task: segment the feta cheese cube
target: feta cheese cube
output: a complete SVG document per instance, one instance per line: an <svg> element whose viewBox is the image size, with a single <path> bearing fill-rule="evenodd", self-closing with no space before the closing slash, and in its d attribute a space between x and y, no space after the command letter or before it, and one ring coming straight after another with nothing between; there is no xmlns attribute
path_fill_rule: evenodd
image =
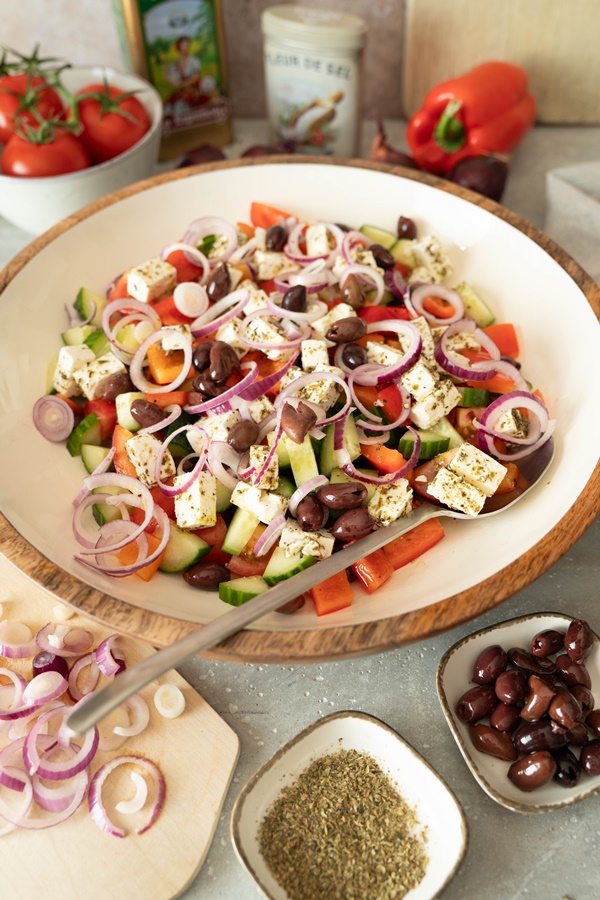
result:
<svg viewBox="0 0 600 900"><path fill-rule="evenodd" d="M225 253L229 245L229 238L224 234L218 234L212 244L207 254L208 259L218 259Z"/></svg>
<svg viewBox="0 0 600 900"><path fill-rule="evenodd" d="M156 474L156 464L162 442L152 434L142 433L135 435L126 441L125 447L128 458L135 467L137 476L142 483L149 487L157 483ZM167 449L164 453L160 469L160 477L163 481L176 473L176 469L171 452Z"/></svg>
<svg viewBox="0 0 600 900"><path fill-rule="evenodd" d="M410 418L419 429L429 429L443 417L449 413L461 401L461 394L449 378L443 378L439 380L437 388L423 399L418 401L411 407Z"/></svg>
<svg viewBox="0 0 600 900"><path fill-rule="evenodd" d="M231 503L241 509L258 514L256 509L261 499L261 489L253 486L241 481L239 481L233 491L230 499Z"/></svg>
<svg viewBox="0 0 600 900"><path fill-rule="evenodd" d="M259 281L264 281L273 278L282 273L298 270L299 266L291 261L284 253L279 252L256 250L254 257L254 261L257 266L257 277Z"/></svg>
<svg viewBox="0 0 600 900"><path fill-rule="evenodd" d="M329 253L331 249L329 239L329 235L325 224L321 223L317 223L309 226L306 230L305 235L307 256L312 257L323 256Z"/></svg>
<svg viewBox="0 0 600 900"><path fill-rule="evenodd" d="M369 266L374 269L383 276L383 269L378 266L372 251L364 248L359 245L352 250L350 254L356 264Z"/></svg>
<svg viewBox="0 0 600 900"><path fill-rule="evenodd" d="M305 372L311 372L322 367L329 365L329 356L326 341L316 340L305 340L301 342L301 351L302 367Z"/></svg>
<svg viewBox="0 0 600 900"><path fill-rule="evenodd" d="M413 493L408 481L401 477L397 482L377 486L373 496L369 502L367 508L370 513L380 526L387 526L400 517L411 513Z"/></svg>
<svg viewBox="0 0 600 900"><path fill-rule="evenodd" d="M432 275L428 268L422 265L419 265L411 270L411 271L407 279L408 284L425 283L432 283L433 280Z"/></svg>
<svg viewBox="0 0 600 900"><path fill-rule="evenodd" d="M95 399L100 393L105 380L112 375L126 371L126 367L112 352L108 352L83 365L74 372L73 377L79 388L80 392L89 400Z"/></svg>
<svg viewBox="0 0 600 900"><path fill-rule="evenodd" d="M486 499L486 494L446 467L439 469L435 477L428 485L427 492L442 503L451 508L475 517L482 509Z"/></svg>
<svg viewBox="0 0 600 900"><path fill-rule="evenodd" d="M252 512L265 524L270 524L277 516L286 512L289 500L281 495L264 490L244 482L238 482L231 495L231 502L239 508Z"/></svg>
<svg viewBox="0 0 600 900"><path fill-rule="evenodd" d="M188 530L209 527L216 524L217 520L216 497L216 479L210 472L202 471L189 488L175 497L174 505L177 524L181 529ZM184 483L189 476L185 475L175 476L174 485L178 486Z"/></svg>
<svg viewBox="0 0 600 900"><path fill-rule="evenodd" d="M290 368L282 378L280 382L281 388L284 388L292 382L306 374L302 369L296 366L291 366Z"/></svg>
<svg viewBox="0 0 600 900"><path fill-rule="evenodd" d="M166 326L162 328L163 336L161 340L161 347L167 353L183 349L186 343L191 344L192 338L190 325L185 324L180 325Z"/></svg>
<svg viewBox="0 0 600 900"><path fill-rule="evenodd" d="M289 520L283 528L280 538L280 545L284 550L285 556L289 557L299 554L303 556L312 556L316 559L321 560L331 556L335 541L333 535L325 530L318 530L314 532L305 532L295 520Z"/></svg>
<svg viewBox="0 0 600 900"><path fill-rule="evenodd" d="M503 479L507 471L506 467L470 443L465 442L458 449L448 466L455 474L459 475L472 485L488 496L493 495Z"/></svg>
<svg viewBox="0 0 600 900"><path fill-rule="evenodd" d="M387 366L394 366L398 365L404 356L404 352L391 347L384 343L367 341L366 346L367 360L371 363Z"/></svg>
<svg viewBox="0 0 600 900"><path fill-rule="evenodd" d="M415 240L412 247L414 256L418 267L424 267L429 273L429 281L436 283L440 283L453 271L453 267L438 238L429 234ZM410 282L415 281L414 276L415 270L411 273Z"/></svg>
<svg viewBox="0 0 600 900"><path fill-rule="evenodd" d="M332 266L332 273L336 280L339 281L340 276L344 269L347 267L348 263L343 255L336 256Z"/></svg>
<svg viewBox="0 0 600 900"><path fill-rule="evenodd" d="M261 309L266 309L268 297L265 291L260 288L253 282L248 279L246 279L239 284L239 289L243 289L247 290L250 296L248 301L243 310L243 315L248 315Z"/></svg>
<svg viewBox="0 0 600 900"><path fill-rule="evenodd" d="M239 355L244 355L248 350L248 346L241 337L242 320L238 317L234 317L218 328L216 332L216 340L225 342L235 349Z"/></svg>
<svg viewBox="0 0 600 900"><path fill-rule="evenodd" d="M417 363L401 376L401 383L412 396L417 400L422 400L436 389L439 383L439 379L436 371L426 363L423 359L419 359Z"/></svg>
<svg viewBox="0 0 600 900"><path fill-rule="evenodd" d="M479 350L480 346L479 342L473 334L465 332L460 332L450 336L446 339L445 346L446 350L454 353L459 354L466 349ZM468 359L465 358L467 363L469 363Z"/></svg>
<svg viewBox="0 0 600 900"><path fill-rule="evenodd" d="M249 449L249 466L255 468L256 472L251 478L252 484L257 487L263 490L274 490L278 487L279 481L279 470L277 453L273 454L268 466L261 476L258 479L258 474L264 466L268 455L270 451L270 447L261 445L252 445Z"/></svg>
<svg viewBox="0 0 600 900"><path fill-rule="evenodd" d="M230 290L232 291L238 288L244 276L242 270L238 266L227 263L227 268L230 278L231 285Z"/></svg>
<svg viewBox="0 0 600 900"><path fill-rule="evenodd" d="M61 347L53 377L53 387L59 393L69 397L77 395L80 391L74 378L74 373L84 365L97 359L94 353L86 344Z"/></svg>
<svg viewBox="0 0 600 900"><path fill-rule="evenodd" d="M522 412L518 409L511 409L498 419L494 426L494 430L512 437L522 438L526 438L528 434L529 426L528 420Z"/></svg>
<svg viewBox="0 0 600 900"><path fill-rule="evenodd" d="M286 351L276 349L279 344L287 342L285 337L279 329L271 321L257 317L257 318L249 320L245 323L245 335L252 341L274 347L271 349L263 351L268 358L272 360L279 360L285 357Z"/></svg>
<svg viewBox="0 0 600 900"><path fill-rule="evenodd" d="M422 315L416 318L411 320L411 324L415 326L421 335L422 341L422 345L421 354L428 359L433 359L435 346L432 331L428 322ZM407 342L405 346L409 346Z"/></svg>
<svg viewBox="0 0 600 900"><path fill-rule="evenodd" d="M248 410L252 419L258 424L275 410L274 404L265 396L257 399L248 403Z"/></svg>
<svg viewBox="0 0 600 900"><path fill-rule="evenodd" d="M318 371L314 373L315 380L299 388L295 395L301 398L318 404L327 410L336 402L339 394L339 387L337 383L330 378L323 378L317 377L323 374L328 373L332 375L337 375L344 379L344 372L336 366L326 366L321 366Z"/></svg>
<svg viewBox="0 0 600 900"><path fill-rule="evenodd" d="M240 411L234 410L227 412L203 417L201 421L201 427L208 435L211 441L227 441L230 431L241 419Z"/></svg>
<svg viewBox="0 0 600 900"><path fill-rule="evenodd" d="M328 313L310 323L312 329L313 335L316 339L325 340L325 336L330 327L337 321L343 318L357 315L356 311L348 304L344 303L340 303L332 308Z"/></svg>
<svg viewBox="0 0 600 900"><path fill-rule="evenodd" d="M127 276L127 288L129 295L141 302L149 302L160 298L172 292L176 284L177 276L177 269L167 261L160 258L153 258L131 269Z"/></svg>

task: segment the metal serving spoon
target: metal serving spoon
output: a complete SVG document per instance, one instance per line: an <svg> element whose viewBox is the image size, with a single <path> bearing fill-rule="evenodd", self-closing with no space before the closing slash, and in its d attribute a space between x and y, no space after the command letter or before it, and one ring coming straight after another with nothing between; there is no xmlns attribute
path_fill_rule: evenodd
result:
<svg viewBox="0 0 600 900"><path fill-rule="evenodd" d="M520 472L527 485L515 498L512 493L491 497L480 514L474 517L426 502L410 515L372 533L315 565L280 583L242 605L233 609L118 675L114 680L71 713L66 720L67 725L74 734L81 734L101 720L133 694L169 670L236 633L265 614L276 609L418 525L432 518L445 516L468 521L478 520L496 514L521 499L544 475L551 463L554 455L553 441L549 440L532 458L526 459L520 467Z"/></svg>

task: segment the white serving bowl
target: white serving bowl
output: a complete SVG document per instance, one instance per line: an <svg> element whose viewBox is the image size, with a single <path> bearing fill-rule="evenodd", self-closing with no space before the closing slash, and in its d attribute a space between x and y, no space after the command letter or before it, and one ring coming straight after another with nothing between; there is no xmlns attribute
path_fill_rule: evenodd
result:
<svg viewBox="0 0 600 900"><path fill-rule="evenodd" d="M63 82L69 90L76 91L91 83L101 82L106 78L109 83L127 91L136 91L136 96L144 106L151 120L151 128L136 145L113 159L80 171L51 177L29 178L0 175L0 215L18 227L35 235L40 234L81 207L109 193L153 174L159 152L162 118L162 100L152 85L134 74L117 72L109 67L71 67L62 73Z"/></svg>

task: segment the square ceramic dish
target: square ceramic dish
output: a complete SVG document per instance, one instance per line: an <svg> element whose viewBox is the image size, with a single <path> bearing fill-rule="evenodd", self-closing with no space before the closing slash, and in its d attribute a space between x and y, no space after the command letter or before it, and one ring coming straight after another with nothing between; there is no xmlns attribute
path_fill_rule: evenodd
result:
<svg viewBox="0 0 600 900"><path fill-rule="evenodd" d="M509 763L477 751L472 744L469 735L469 726L459 720L455 713L456 702L468 688L473 686L470 678L475 661L482 650L491 645L500 644L506 651L513 647L529 648L531 640L538 632L548 629L565 630L573 618L559 613L545 612L539 614L511 619L474 633L454 644L443 656L438 667L437 680L438 696L453 735L472 775L491 798L509 809L523 813L535 813L549 811L571 805L600 792L600 776L582 775L576 788L566 788L553 781L529 793L519 790L507 777ZM592 692L597 696L600 689L600 640L595 633L593 648L585 663L592 679Z"/></svg>
<svg viewBox="0 0 600 900"><path fill-rule="evenodd" d="M231 829L233 845L241 861L258 887L269 900L284 900L288 895L272 876L259 850L258 831L260 823L284 786L292 784L315 759L341 749L362 751L375 759L406 801L415 809L419 825L428 829L426 849L429 859L425 876L419 885L405 896L415 900L429 900L439 895L455 875L466 852L468 836L467 824L461 807L451 790L425 760L398 734L383 722L365 713L348 711L335 713L315 722L282 747L247 783L238 797L232 814Z"/></svg>

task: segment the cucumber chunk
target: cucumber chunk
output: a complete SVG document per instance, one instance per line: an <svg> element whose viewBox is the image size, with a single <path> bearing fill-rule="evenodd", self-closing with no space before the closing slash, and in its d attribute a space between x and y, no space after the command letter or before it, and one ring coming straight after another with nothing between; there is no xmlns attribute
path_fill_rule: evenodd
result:
<svg viewBox="0 0 600 900"><path fill-rule="evenodd" d="M277 493L289 499L296 490L295 486L287 477L280 475L279 482L276 492Z"/></svg>
<svg viewBox="0 0 600 900"><path fill-rule="evenodd" d="M84 344L89 336L95 332L94 326L86 324L87 325L75 326L70 328L63 332L62 331L61 337L65 345L70 346L75 346Z"/></svg>
<svg viewBox="0 0 600 900"><path fill-rule="evenodd" d="M421 446L419 460L426 460L431 459L441 453L459 446L464 442L460 434L455 430L446 417L444 417L430 429L416 429L421 439ZM414 444L412 433L408 432L400 439L398 449L406 459L411 456Z"/></svg>
<svg viewBox="0 0 600 900"><path fill-rule="evenodd" d="M281 440L286 446L294 479L297 486L301 485L320 474L310 437L307 433L302 444L298 444L286 437Z"/></svg>
<svg viewBox="0 0 600 900"><path fill-rule="evenodd" d="M106 458L110 452L109 448L104 447L92 444L82 443L80 448L82 461L88 473L92 473Z"/></svg>
<svg viewBox="0 0 600 900"><path fill-rule="evenodd" d="M56 394L57 392L54 386L54 377L58 361L58 352L51 359L48 365L46 373L46 394Z"/></svg>
<svg viewBox="0 0 600 900"><path fill-rule="evenodd" d="M461 400L458 405L460 407L479 407L488 406L490 402L490 394L488 389L467 387L459 387L458 389L461 394Z"/></svg>
<svg viewBox="0 0 600 900"><path fill-rule="evenodd" d="M277 446L277 455L279 468L286 468L290 466L290 459L286 444L284 437L282 437ZM270 449L273 445L276 432L272 431L267 434L267 442Z"/></svg>
<svg viewBox="0 0 600 900"><path fill-rule="evenodd" d="M459 294L463 300L465 307L465 315L474 318L478 326L482 328L492 324L495 320L495 316L477 292L469 285L465 281L454 288Z"/></svg>
<svg viewBox="0 0 600 900"><path fill-rule="evenodd" d="M134 401L138 399L144 399L144 393L133 391L127 392L117 395L115 403L116 404L117 420L119 425L131 432L136 432L141 429L141 424L131 415L131 407Z"/></svg>
<svg viewBox="0 0 600 900"><path fill-rule="evenodd" d="M211 546L205 541L190 532L184 531L171 522L169 538L162 561L159 566L160 571L171 573L184 571L194 565L210 552Z"/></svg>
<svg viewBox="0 0 600 900"><path fill-rule="evenodd" d="M67 443L67 449L72 456L80 455L82 444L102 445L100 424L96 413L90 413L74 428L69 437Z"/></svg>
<svg viewBox="0 0 600 900"><path fill-rule="evenodd" d="M273 553L263 575L265 582L270 586L290 577L302 571L312 565L316 561L314 557L297 554L287 557L282 547L278 546Z"/></svg>
<svg viewBox="0 0 600 900"><path fill-rule="evenodd" d="M237 606L241 605L256 596L265 592L269 586L260 576L247 576L220 583L219 588L219 596L221 600L232 605Z"/></svg>
<svg viewBox="0 0 600 900"><path fill-rule="evenodd" d="M416 267L417 263L415 258L413 249L414 245L414 241L409 239L404 238L396 241L396 243L390 248L390 251L395 260L412 269Z"/></svg>
<svg viewBox="0 0 600 900"><path fill-rule="evenodd" d="M253 513L247 510L243 510L238 508L235 512L225 536L222 547L223 551L238 557L250 539L260 521L258 517Z"/></svg>
<svg viewBox="0 0 600 900"><path fill-rule="evenodd" d="M83 343L91 349L97 357L105 354L111 351L111 345L103 329L92 329L92 332L84 339Z"/></svg>
<svg viewBox="0 0 600 900"><path fill-rule="evenodd" d="M217 512L221 513L228 509L231 505L231 496L233 489L228 487L217 479L216 480L216 506ZM176 442L172 441L170 446Z"/></svg>
<svg viewBox="0 0 600 900"><path fill-rule="evenodd" d="M89 323L95 328L102 328L102 315L105 307L108 301L104 298L98 295L86 288L82 287L79 291L76 299L73 305L83 320L88 320L94 311L93 315Z"/></svg>
<svg viewBox="0 0 600 900"><path fill-rule="evenodd" d="M390 249L397 241L397 236L392 233L378 227L366 224L358 230L373 242L381 245L387 249Z"/></svg>

